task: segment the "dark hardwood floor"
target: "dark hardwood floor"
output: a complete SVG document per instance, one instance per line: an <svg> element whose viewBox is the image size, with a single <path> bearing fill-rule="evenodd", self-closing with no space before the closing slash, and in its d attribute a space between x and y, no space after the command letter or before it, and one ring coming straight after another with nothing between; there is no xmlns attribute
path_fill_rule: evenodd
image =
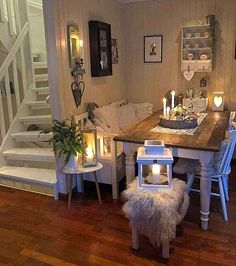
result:
<svg viewBox="0 0 236 266"><path fill-rule="evenodd" d="M122 202L113 201L111 197L111 191L109 186L101 186L103 205L98 205L94 184L85 184L86 194L73 194L71 210L67 210L67 202L65 198L55 202L52 198L26 192L0 187L0 265L28 265L32 266L43 265L56 265L60 266L75 265L181 265L236 265L236 174L231 174L230 182L229 222L225 223L222 218L219 198L212 200L210 227L207 232L201 230L199 226L199 195L191 193L191 204L186 218L177 231L178 236L171 246L171 255L169 260L162 259L160 255L160 249L154 249L145 238L141 238L141 246L139 251L132 251L131 246L131 233L128 223L121 210ZM236 169L236 164L231 171L234 173Z"/></svg>

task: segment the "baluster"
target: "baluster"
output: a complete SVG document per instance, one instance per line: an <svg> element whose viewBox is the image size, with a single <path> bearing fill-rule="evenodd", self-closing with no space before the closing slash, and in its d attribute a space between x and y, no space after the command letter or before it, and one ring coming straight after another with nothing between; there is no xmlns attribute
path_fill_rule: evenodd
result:
<svg viewBox="0 0 236 266"><path fill-rule="evenodd" d="M2 100L2 91L0 86L0 128L2 140L5 138L6 134L5 122L4 117L3 105Z"/></svg>
<svg viewBox="0 0 236 266"><path fill-rule="evenodd" d="M18 74L17 69L17 67L16 56L13 60L13 70L14 86L16 99L17 111L20 105L20 101L19 86Z"/></svg>
<svg viewBox="0 0 236 266"><path fill-rule="evenodd" d="M20 15L18 3L18 1L15 1L13 0L14 9L15 19L16 29L16 33L19 34L21 30L21 26Z"/></svg>
<svg viewBox="0 0 236 266"><path fill-rule="evenodd" d="M12 123L13 119L12 103L11 95L10 86L10 84L9 75L8 70L5 75L5 81L6 93L7 99L8 113L10 125Z"/></svg>
<svg viewBox="0 0 236 266"><path fill-rule="evenodd" d="M4 13L3 0L0 0L0 22L4 22Z"/></svg>
<svg viewBox="0 0 236 266"><path fill-rule="evenodd" d="M20 48L21 60L21 66L22 80L24 95L26 94L27 88L27 83L26 72L25 59L24 46L23 48L24 43L25 42L23 42Z"/></svg>
<svg viewBox="0 0 236 266"><path fill-rule="evenodd" d="M7 6L8 20L9 25L9 29L10 35L14 35L14 32L13 19L11 5L11 1L9 0L6 1Z"/></svg>

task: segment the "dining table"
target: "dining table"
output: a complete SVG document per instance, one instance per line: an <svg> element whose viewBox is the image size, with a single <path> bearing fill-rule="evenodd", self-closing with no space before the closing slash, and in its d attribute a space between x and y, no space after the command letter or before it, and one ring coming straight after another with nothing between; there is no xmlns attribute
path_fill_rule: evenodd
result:
<svg viewBox="0 0 236 266"><path fill-rule="evenodd" d="M122 142L124 147L124 152L126 156L126 179L128 185L135 177L135 166L136 160L135 155L139 146L144 145L144 140L163 140L166 147L170 147L174 157L199 160L201 166L200 189L200 210L201 228L207 231L208 227L210 210L211 182L211 178L210 175L212 166L214 153L219 151L221 143L225 136L225 131L227 128L230 112L226 111L219 112L207 111L204 118L195 130L193 134L180 134L182 133L175 134L169 133L168 130L160 132L156 132L153 130L159 123L162 110L159 110L129 129L116 136L114 139L116 147L118 142Z"/></svg>

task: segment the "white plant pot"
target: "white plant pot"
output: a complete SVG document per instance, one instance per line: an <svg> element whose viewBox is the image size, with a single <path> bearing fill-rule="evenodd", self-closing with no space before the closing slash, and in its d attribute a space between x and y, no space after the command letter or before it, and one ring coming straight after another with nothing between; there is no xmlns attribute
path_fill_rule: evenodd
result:
<svg viewBox="0 0 236 266"><path fill-rule="evenodd" d="M73 170L73 169L77 169L78 167L78 157L73 155L71 155L71 156L68 163L67 163L65 167L68 169Z"/></svg>

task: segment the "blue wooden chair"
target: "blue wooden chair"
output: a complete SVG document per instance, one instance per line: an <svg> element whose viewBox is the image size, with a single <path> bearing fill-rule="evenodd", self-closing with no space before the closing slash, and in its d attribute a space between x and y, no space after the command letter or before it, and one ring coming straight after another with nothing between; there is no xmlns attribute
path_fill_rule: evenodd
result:
<svg viewBox="0 0 236 266"><path fill-rule="evenodd" d="M217 182L219 186L219 193L213 193L212 191L211 195L220 197L221 198L221 202L224 219L226 221L228 221L228 217L227 206L226 202L229 200L228 185L228 177L231 171L231 167L230 166L234 151L235 147L236 139L236 129L234 129L229 131L229 135L223 157L217 169L213 169L211 177L211 181L213 182ZM187 175L188 179L187 186L188 193L191 189L191 191L195 191L200 192L200 191L196 189L192 189L192 185L195 178L201 178L200 173L188 173Z"/></svg>

